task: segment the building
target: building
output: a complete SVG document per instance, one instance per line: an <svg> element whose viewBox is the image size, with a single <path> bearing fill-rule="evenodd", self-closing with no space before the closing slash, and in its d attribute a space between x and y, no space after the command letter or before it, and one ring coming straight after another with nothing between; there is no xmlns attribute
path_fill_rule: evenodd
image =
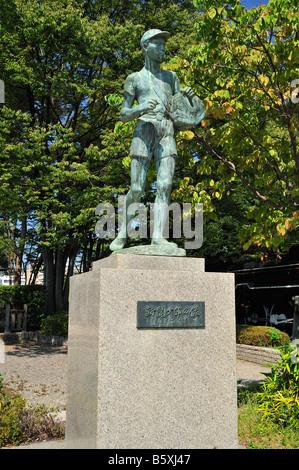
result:
<svg viewBox="0 0 299 470"><path fill-rule="evenodd" d="M272 266L267 266L235 271L236 305L236 319L238 324L264 325L273 326L291 334L294 308L294 297L299 295L299 264L297 263Z"/></svg>

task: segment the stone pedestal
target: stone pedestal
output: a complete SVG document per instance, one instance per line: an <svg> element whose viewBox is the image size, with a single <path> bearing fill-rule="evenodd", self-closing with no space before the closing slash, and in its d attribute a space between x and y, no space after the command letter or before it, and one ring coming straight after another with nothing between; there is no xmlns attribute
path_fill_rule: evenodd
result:
<svg viewBox="0 0 299 470"><path fill-rule="evenodd" d="M93 271L71 277L68 353L68 386L66 432L66 443L69 448L126 449L186 449L237 448L237 402L234 288L234 274L204 273L204 260L194 258L149 256L118 254L94 263ZM137 329L137 301L172 301L205 302L205 325L200 328L161 328Z"/></svg>

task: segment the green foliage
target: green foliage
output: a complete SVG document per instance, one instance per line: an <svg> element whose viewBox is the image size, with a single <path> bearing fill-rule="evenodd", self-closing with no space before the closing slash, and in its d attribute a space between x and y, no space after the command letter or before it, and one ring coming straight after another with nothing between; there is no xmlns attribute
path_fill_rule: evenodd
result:
<svg viewBox="0 0 299 470"><path fill-rule="evenodd" d="M22 433L20 425L20 420L19 418L24 411L26 404L25 400L18 396L13 396L1 403L0 414L0 447L3 447L9 444L17 445L24 441L25 437Z"/></svg>
<svg viewBox="0 0 299 470"><path fill-rule="evenodd" d="M3 383L4 379L3 374L0 373L0 402L1 404L4 399Z"/></svg>
<svg viewBox="0 0 299 470"><path fill-rule="evenodd" d="M281 359L276 365L271 368L271 373L265 374L266 380L262 387L262 391L258 393L257 397L259 405L259 409L263 414L263 419L268 418L274 422L290 428L299 429L299 358L297 346L286 345L283 350Z"/></svg>
<svg viewBox="0 0 299 470"><path fill-rule="evenodd" d="M123 162L129 151L132 126L123 126L124 136L119 130L119 111L125 78L131 72L143 67L144 59L140 46L140 37L150 26L172 31L167 53L171 57L180 49L185 49L189 38L195 12L192 0L170 2L154 0L146 2L107 0L84 1L80 0L31 0L0 0L0 67L6 90L5 105L0 105L0 251L5 255L16 272L14 283L20 282L20 271L25 254L35 265L42 256L47 287L47 313L53 313L67 308L69 281L74 260L82 257L82 271L89 271L92 261L107 253L107 241L97 240L94 228L96 223L95 208L99 203L118 200L114 196L127 191L130 180L129 172Z"/></svg>
<svg viewBox="0 0 299 470"><path fill-rule="evenodd" d="M254 390L249 391L243 402L239 404L238 415L238 427L239 441L241 445L249 449L296 449L299 445L299 433L298 429L282 426L282 424L273 422L271 419L267 418L262 419L262 413L259 409L259 405L257 402L257 394L259 389L255 388ZM238 394L244 394L244 388L238 389Z"/></svg>
<svg viewBox="0 0 299 470"><path fill-rule="evenodd" d="M237 325L236 330L236 340L238 344L245 344L254 346L267 347L278 347L290 342L288 334L273 327L265 326L238 325Z"/></svg>
<svg viewBox="0 0 299 470"><path fill-rule="evenodd" d="M298 398L299 394L299 378L298 349L293 347L289 344L285 344L282 350L282 355L280 361L273 365L270 373L263 373L267 379L264 382L246 387L242 387L238 388L239 439L242 445L244 445L248 448L259 448L263 449L276 448L298 448L299 444L299 402Z"/></svg>
<svg viewBox="0 0 299 470"><path fill-rule="evenodd" d="M238 406L250 404L254 399L255 395L259 392L261 388L261 384L259 383L254 383L247 386L243 386L239 388L238 389L237 396Z"/></svg>
<svg viewBox="0 0 299 470"><path fill-rule="evenodd" d="M49 316L45 317L41 322L41 333L48 335L54 335L66 337L68 336L68 313L66 312L59 312L59 313Z"/></svg>
<svg viewBox="0 0 299 470"><path fill-rule="evenodd" d="M10 391L1 389L1 379L0 382L0 447L11 446L16 446L22 443L48 438L61 438L64 434L64 426L59 423L55 423L53 418L49 414L49 410L42 406L31 408L26 405L26 400Z"/></svg>
<svg viewBox="0 0 299 470"><path fill-rule="evenodd" d="M28 308L27 323L27 330L37 330L40 326L40 322L45 313L45 306L46 290L45 286L39 285L23 285L19 286L0 286L0 301L4 304L10 303L13 308L22 309L24 304L27 304Z"/></svg>
<svg viewBox="0 0 299 470"><path fill-rule="evenodd" d="M196 24L197 39L196 44L190 46L188 56L174 58L168 66L180 76L181 82L189 85L196 90L206 106L207 113L199 128L193 129L188 139L180 134L195 163L193 177L182 180L176 195L184 200L203 203L206 220L215 220L218 202L231 190L236 190L240 183L252 197L252 204L245 211L248 220L238 232L245 251L253 244L264 250L284 250L297 243L299 222L298 203L299 168L298 147L298 105L291 100L291 93L295 90L289 84L299 76L298 59L298 5L288 0L272 0L267 4L248 10L237 0L224 4L219 0L209 1L193 2L202 13Z"/></svg>

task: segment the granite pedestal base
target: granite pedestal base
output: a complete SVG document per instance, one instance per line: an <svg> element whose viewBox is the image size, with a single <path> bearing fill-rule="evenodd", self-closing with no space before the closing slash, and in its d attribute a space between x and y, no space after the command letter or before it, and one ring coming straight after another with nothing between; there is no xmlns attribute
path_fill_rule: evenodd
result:
<svg viewBox="0 0 299 470"><path fill-rule="evenodd" d="M204 259L115 254L94 264L92 271L71 278L68 350L68 386L66 432L66 445L70 448L126 449L189 449L238 448L237 423L237 402L234 285L234 274L204 272ZM137 305L138 301L180 301L205 302L205 325L200 328L175 328L137 329Z"/></svg>

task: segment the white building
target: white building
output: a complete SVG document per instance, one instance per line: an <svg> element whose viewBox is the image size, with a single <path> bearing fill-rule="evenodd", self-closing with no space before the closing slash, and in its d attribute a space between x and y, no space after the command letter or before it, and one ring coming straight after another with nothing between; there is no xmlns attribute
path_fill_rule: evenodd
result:
<svg viewBox="0 0 299 470"><path fill-rule="evenodd" d="M0 285L10 285L10 277L6 275L2 275L4 276L0 276Z"/></svg>
<svg viewBox="0 0 299 470"><path fill-rule="evenodd" d="M10 282L10 277L7 275L3 275L1 276L0 277L0 285L10 285L14 283ZM21 285L25 285L25 274L22 274L21 277Z"/></svg>

